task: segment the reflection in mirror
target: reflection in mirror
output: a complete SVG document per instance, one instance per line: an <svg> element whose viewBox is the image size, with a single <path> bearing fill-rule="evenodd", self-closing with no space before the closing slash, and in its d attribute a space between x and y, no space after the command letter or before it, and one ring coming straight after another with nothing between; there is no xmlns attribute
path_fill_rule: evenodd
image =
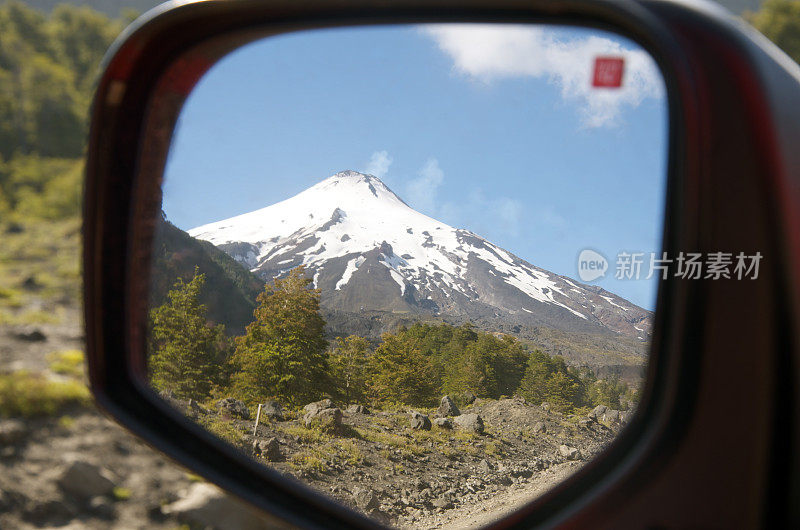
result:
<svg viewBox="0 0 800 530"><path fill-rule="evenodd" d="M648 352L654 307L666 171L666 96L662 78L652 59L631 41L598 30L543 26L438 25L327 30L284 35L253 43L226 57L201 80L182 111L165 174L163 217L156 236L151 289L149 383L167 400L205 428L252 457L254 464L269 466L387 524L405 527L462 527L484 524L532 499L576 471L611 442L635 412Z"/></svg>

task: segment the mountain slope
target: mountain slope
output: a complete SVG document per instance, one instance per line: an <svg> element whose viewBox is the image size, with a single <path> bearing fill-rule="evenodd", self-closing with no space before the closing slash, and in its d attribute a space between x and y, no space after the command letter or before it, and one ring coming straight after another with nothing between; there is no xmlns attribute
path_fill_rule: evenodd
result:
<svg viewBox="0 0 800 530"><path fill-rule="evenodd" d="M167 221L162 219L157 226L155 237L150 295L151 299L151 307L157 307L167 301L167 295L179 277L188 282L194 275L195 267L206 276L206 287L201 291L200 300L208 309L208 317L212 322L225 324L228 335L238 335L244 333L245 328L252 320L256 297L264 289L264 284L237 263L226 254L207 242L196 240Z"/></svg>
<svg viewBox="0 0 800 530"><path fill-rule="evenodd" d="M192 236L212 243L267 281L303 264L322 293L322 305L328 309L352 312L371 310L403 313L458 316L473 319L497 319L526 326L545 326L563 330L593 332L608 330L647 341L653 314L598 287L584 285L534 266L468 230L456 229L413 210L376 177L351 171L338 173L292 198L259 210L190 230Z"/></svg>

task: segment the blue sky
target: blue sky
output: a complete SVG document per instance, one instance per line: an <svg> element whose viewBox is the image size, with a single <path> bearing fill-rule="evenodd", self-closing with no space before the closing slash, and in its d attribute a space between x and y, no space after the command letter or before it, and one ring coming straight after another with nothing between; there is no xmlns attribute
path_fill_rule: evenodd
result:
<svg viewBox="0 0 800 530"><path fill-rule="evenodd" d="M659 250L666 173L667 123L663 83L648 57L631 42L594 29L448 26L394 27L328 30L279 36L254 43L226 57L207 74L189 98L181 115L166 171L164 209L169 219L183 230L254 210L287 198L341 170L350 169L374 173L415 209L454 226L470 229L543 269L577 278L577 254L584 248L596 249L610 259L612 271L594 283L652 310L655 302L654 280L615 280L613 268L618 251L654 252ZM589 83L594 57L606 55L624 56L627 68L622 89L593 89Z"/></svg>

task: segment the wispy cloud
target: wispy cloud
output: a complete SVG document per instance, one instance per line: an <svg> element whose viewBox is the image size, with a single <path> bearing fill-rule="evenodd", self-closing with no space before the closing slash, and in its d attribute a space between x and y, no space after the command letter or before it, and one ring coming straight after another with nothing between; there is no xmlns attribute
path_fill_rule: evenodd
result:
<svg viewBox="0 0 800 530"><path fill-rule="evenodd" d="M439 166L438 160L434 158L430 158L420 170L417 178L410 180L406 186L406 196L410 202L415 208L431 215L435 214L437 206L437 193L444 180L444 174L442 170Z"/></svg>
<svg viewBox="0 0 800 530"><path fill-rule="evenodd" d="M393 160L387 151L383 150L384 151L377 151L372 154L369 162L363 172L379 178L384 178L388 172Z"/></svg>
<svg viewBox="0 0 800 530"><path fill-rule="evenodd" d="M551 30L528 26L511 25L448 24L423 26L422 31L431 37L442 51L451 58L456 71L475 80L487 83L500 79L525 77L544 78L559 88L564 100L578 102L583 126L591 128L618 125L622 109L636 107L646 98L662 98L664 91L661 75L652 58L644 51L626 49L619 43L607 38L593 36L582 38L560 38ZM625 60L623 86L617 89L592 88L593 63L597 56L622 56Z"/></svg>

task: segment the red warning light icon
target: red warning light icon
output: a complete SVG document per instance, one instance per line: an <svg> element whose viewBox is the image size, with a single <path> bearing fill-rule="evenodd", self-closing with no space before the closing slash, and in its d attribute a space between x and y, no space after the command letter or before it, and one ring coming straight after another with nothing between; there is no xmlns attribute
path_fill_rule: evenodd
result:
<svg viewBox="0 0 800 530"><path fill-rule="evenodd" d="M600 88L621 88L622 82L624 71L624 59L621 57L598 57L595 59L594 72L592 86Z"/></svg>

